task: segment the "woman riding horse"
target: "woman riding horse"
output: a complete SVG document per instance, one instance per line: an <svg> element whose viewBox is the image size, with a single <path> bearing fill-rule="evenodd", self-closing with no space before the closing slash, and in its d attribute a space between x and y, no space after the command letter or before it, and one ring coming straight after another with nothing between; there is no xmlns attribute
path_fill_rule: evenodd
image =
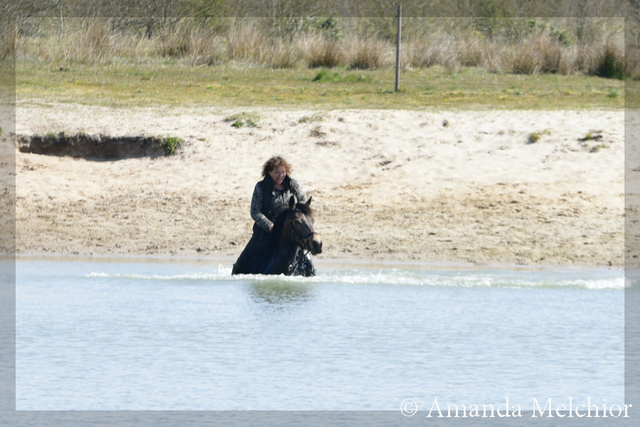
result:
<svg viewBox="0 0 640 427"><path fill-rule="evenodd" d="M251 216L255 222L253 226L253 235L233 267L232 274L241 274L251 270L249 264L256 253L264 251L269 243L269 237L274 225L275 218L289 206L289 201L293 195L301 203L305 203L307 199L298 182L289 176L292 169L290 164L283 158L279 156L274 156L265 162L262 168L263 180L258 182L254 189L251 204ZM294 268L294 274L309 276L315 275L315 269L310 258L301 251L299 251Z"/></svg>

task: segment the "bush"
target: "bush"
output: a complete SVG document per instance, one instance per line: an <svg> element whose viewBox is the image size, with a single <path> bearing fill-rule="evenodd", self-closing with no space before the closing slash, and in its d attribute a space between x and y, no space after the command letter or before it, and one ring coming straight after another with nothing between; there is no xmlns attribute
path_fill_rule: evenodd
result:
<svg viewBox="0 0 640 427"><path fill-rule="evenodd" d="M626 75L624 53L621 48L617 47L612 43L607 43L605 46L596 69L595 76L624 80Z"/></svg>

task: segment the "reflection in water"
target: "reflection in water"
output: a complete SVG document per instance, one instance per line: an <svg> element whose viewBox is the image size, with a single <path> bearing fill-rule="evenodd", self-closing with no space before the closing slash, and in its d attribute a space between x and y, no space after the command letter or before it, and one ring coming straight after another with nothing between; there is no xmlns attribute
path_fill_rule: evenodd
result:
<svg viewBox="0 0 640 427"><path fill-rule="evenodd" d="M298 305L309 301L313 298L313 294L310 285L302 283L288 282L276 279L272 280L251 282L249 294L254 302L262 306L271 306L275 308L280 308L287 306Z"/></svg>

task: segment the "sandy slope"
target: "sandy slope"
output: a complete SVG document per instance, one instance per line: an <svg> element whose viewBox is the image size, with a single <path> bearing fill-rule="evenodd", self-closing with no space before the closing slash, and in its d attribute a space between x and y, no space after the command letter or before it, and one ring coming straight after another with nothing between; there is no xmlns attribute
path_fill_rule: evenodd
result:
<svg viewBox="0 0 640 427"><path fill-rule="evenodd" d="M294 164L294 176L312 197L317 212L316 227L323 235L325 250L320 257L433 262L449 261L479 263L623 265L624 152L624 111L481 111L435 112L364 110L308 111L244 109L260 116L259 128L234 128L223 119L242 110L224 111L213 108L120 110L76 105L47 105L24 102L17 109L17 133L23 135L85 132L91 134L179 136L188 142L179 154L171 158L100 161L17 153L17 247L19 252L156 254L237 256L250 235L249 201L262 164L272 154L282 154ZM603 136L600 141L578 141L589 133ZM530 133L541 134L538 142L528 143Z"/></svg>

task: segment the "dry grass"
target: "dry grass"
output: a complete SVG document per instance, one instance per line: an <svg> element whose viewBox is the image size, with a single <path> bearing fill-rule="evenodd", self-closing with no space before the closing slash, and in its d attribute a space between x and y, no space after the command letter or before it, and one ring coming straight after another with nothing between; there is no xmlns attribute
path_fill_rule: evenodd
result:
<svg viewBox="0 0 640 427"><path fill-rule="evenodd" d="M225 52L225 47L224 43L218 35L204 36L200 33L190 34L190 48L186 56L190 64L195 65L208 65L208 66L220 64L224 62L226 57Z"/></svg>
<svg viewBox="0 0 640 427"><path fill-rule="evenodd" d="M627 73L629 78L636 80L640 79L640 49L630 46L625 50L625 60Z"/></svg>
<svg viewBox="0 0 640 427"><path fill-rule="evenodd" d="M485 68L489 64L494 62L493 58L496 52L495 45L487 42L485 40L478 38L469 38L465 40L461 40L456 43L457 57L458 63L463 66L477 67L481 67Z"/></svg>
<svg viewBox="0 0 640 427"><path fill-rule="evenodd" d="M226 61L226 46L219 36L215 34L198 31L188 28L177 29L162 31L158 38L160 45L157 54L166 57L180 58L185 60L188 64L196 66L201 65L216 65Z"/></svg>
<svg viewBox="0 0 640 427"><path fill-rule="evenodd" d="M190 66L217 65L229 62L239 62L271 68L294 68L298 66L331 68L341 66L353 69L371 70L393 66L395 57L395 44L388 38L372 36L367 37L354 33L338 36L317 30L278 36L270 33L264 23L244 21L223 30L195 25L190 20L156 28L150 38L143 31L127 32L115 30L106 19L82 18L66 24L62 37L54 24L49 25L52 29L35 34L23 34L17 38L17 52L13 51L13 36L5 30L0 36L5 40L0 48L0 58L17 54L18 58L48 62L108 63L124 59L138 61L142 58L163 57L179 60ZM405 37L403 44L403 66L413 68L445 67L448 71L456 71L461 67L476 67L492 72L523 74L582 74L621 79L626 77L639 75L639 59L625 58L622 38L609 37L589 44L568 43L558 39L557 34L545 27L518 39L490 38L476 31L448 32L442 29L429 34L418 33Z"/></svg>
<svg viewBox="0 0 640 427"><path fill-rule="evenodd" d="M558 73L563 52L559 44L543 34L537 34L527 39L518 49L512 52L510 63L510 71L516 74L525 74Z"/></svg>
<svg viewBox="0 0 640 427"><path fill-rule="evenodd" d="M82 21L81 27L73 34L72 38L67 40L62 46L62 52L65 60L74 60L82 62L101 62L106 58L111 56L117 49L117 45L112 45L112 41L110 32L105 21L98 19L87 19Z"/></svg>
<svg viewBox="0 0 640 427"><path fill-rule="evenodd" d="M306 60L308 67L312 68L321 67L326 67L330 68L345 64L345 54L338 41L332 38L316 37L308 40L306 44Z"/></svg>
<svg viewBox="0 0 640 427"><path fill-rule="evenodd" d="M437 65L441 65L448 69L453 68L457 65L457 56L455 46L455 39L451 36L439 32L432 37L424 37L408 43L407 49L408 55L408 64L414 68L420 68L431 67Z"/></svg>
<svg viewBox="0 0 640 427"><path fill-rule="evenodd" d="M268 53L268 59L267 63L270 68L295 68L304 57L304 53L299 44L298 43L283 41L274 41Z"/></svg>
<svg viewBox="0 0 640 427"><path fill-rule="evenodd" d="M392 56L394 48L390 43L379 39L365 39L359 38L350 44L352 48L347 62L350 68L355 69L375 69L384 67L392 64L394 60Z"/></svg>
<svg viewBox="0 0 640 427"><path fill-rule="evenodd" d="M0 59L12 57L16 55L17 34L14 27L2 25L0 28Z"/></svg>
<svg viewBox="0 0 640 427"><path fill-rule="evenodd" d="M571 68L575 71L590 75L595 75L598 65L597 63L600 49L595 46L586 45L576 46L573 65Z"/></svg>
<svg viewBox="0 0 640 427"><path fill-rule="evenodd" d="M244 61L252 63L264 63L268 58L267 53L269 49L269 39L261 29L247 25L239 27L234 27L230 32L227 39L228 47L228 59L238 61Z"/></svg>

